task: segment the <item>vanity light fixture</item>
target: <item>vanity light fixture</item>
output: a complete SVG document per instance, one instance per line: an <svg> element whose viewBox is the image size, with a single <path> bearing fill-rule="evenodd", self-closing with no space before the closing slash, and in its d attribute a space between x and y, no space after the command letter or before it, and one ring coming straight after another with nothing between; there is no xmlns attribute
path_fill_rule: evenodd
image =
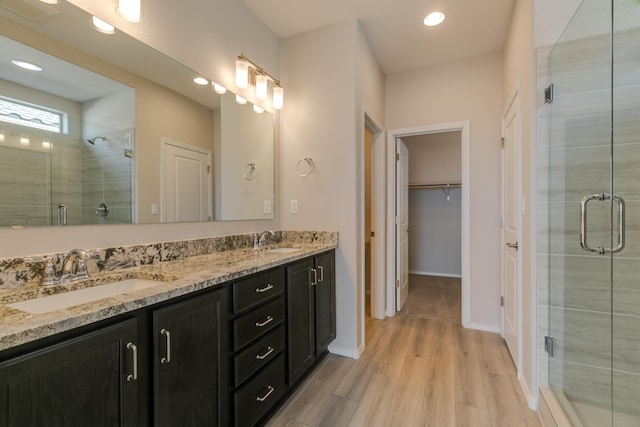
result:
<svg viewBox="0 0 640 427"><path fill-rule="evenodd" d="M42 148L45 149L50 149L51 147L51 140L48 138L43 138L42 143Z"/></svg>
<svg viewBox="0 0 640 427"><path fill-rule="evenodd" d="M128 21L135 23L140 22L141 16L141 9L140 0L118 0L118 6L115 11L121 16Z"/></svg>
<svg viewBox="0 0 640 427"><path fill-rule="evenodd" d="M5 140L5 138L4 129L0 129L0 143L4 142Z"/></svg>
<svg viewBox="0 0 640 427"><path fill-rule="evenodd" d="M262 68L241 53L236 60L236 85L241 88L247 88L250 83L255 85L255 97L262 100L267 99L268 95L269 81L273 82L272 104L274 108L280 110L283 106L283 89L279 81Z"/></svg>
<svg viewBox="0 0 640 427"><path fill-rule="evenodd" d="M265 110L261 107L255 104L253 106L254 113L255 112L259 114L262 114L264 111Z"/></svg>
<svg viewBox="0 0 640 427"><path fill-rule="evenodd" d="M227 91L227 89L223 86L217 83L213 82L212 81L213 88L216 93L221 95L226 93Z"/></svg>
<svg viewBox="0 0 640 427"><path fill-rule="evenodd" d="M109 34L110 35L115 33L115 27L112 25L106 22L95 16L92 17L92 22L95 29L100 32L105 34Z"/></svg>
<svg viewBox="0 0 640 427"><path fill-rule="evenodd" d="M30 143L30 139L28 134L20 134L19 141L20 145L28 146Z"/></svg>
<svg viewBox="0 0 640 427"><path fill-rule="evenodd" d="M436 26L440 24L445 20L445 16L444 13L436 11L436 12L429 13L425 18L424 21L424 25L429 26Z"/></svg>
<svg viewBox="0 0 640 427"><path fill-rule="evenodd" d="M202 86L210 84L208 83L210 82L206 79L202 77L195 77L193 81L197 84Z"/></svg>
<svg viewBox="0 0 640 427"><path fill-rule="evenodd" d="M33 71L41 71L44 69L43 68L36 64L29 62L21 60L15 59L14 58L11 62L15 65L26 70Z"/></svg>
<svg viewBox="0 0 640 427"><path fill-rule="evenodd" d="M238 95L236 95L236 102L239 104L243 105L247 103L247 100L244 98Z"/></svg>

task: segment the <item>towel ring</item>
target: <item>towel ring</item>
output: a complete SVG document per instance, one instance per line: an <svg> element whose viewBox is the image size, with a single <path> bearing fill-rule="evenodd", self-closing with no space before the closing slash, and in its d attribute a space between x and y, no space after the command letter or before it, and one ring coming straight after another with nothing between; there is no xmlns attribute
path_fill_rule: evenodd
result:
<svg viewBox="0 0 640 427"><path fill-rule="evenodd" d="M257 164L255 163L247 163L244 168L243 171L243 175L246 180L254 180L257 176Z"/></svg>
<svg viewBox="0 0 640 427"><path fill-rule="evenodd" d="M314 164L313 160L309 157L307 157L300 159L297 163L296 168L297 172L301 177L305 177L310 175L314 169Z"/></svg>

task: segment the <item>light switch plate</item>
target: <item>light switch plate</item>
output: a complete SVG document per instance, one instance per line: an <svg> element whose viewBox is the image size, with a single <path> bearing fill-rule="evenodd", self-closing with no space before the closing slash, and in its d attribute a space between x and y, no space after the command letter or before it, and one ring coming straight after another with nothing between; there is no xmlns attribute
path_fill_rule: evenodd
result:
<svg viewBox="0 0 640 427"><path fill-rule="evenodd" d="M293 214L298 214L298 200L291 200L290 203L290 213Z"/></svg>
<svg viewBox="0 0 640 427"><path fill-rule="evenodd" d="M269 200L265 200L264 202L263 209L263 213L266 214L271 214L271 201Z"/></svg>
<svg viewBox="0 0 640 427"><path fill-rule="evenodd" d="M158 204L154 204L156 203L152 204L151 205L151 214L154 215L158 215L159 211L159 207Z"/></svg>

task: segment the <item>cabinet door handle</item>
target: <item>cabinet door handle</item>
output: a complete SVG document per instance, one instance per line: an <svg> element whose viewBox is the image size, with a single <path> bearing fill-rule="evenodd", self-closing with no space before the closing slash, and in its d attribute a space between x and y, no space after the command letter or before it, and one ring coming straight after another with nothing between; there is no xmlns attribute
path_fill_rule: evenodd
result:
<svg viewBox="0 0 640 427"><path fill-rule="evenodd" d="M136 345L135 345L131 342L129 342L126 347L132 351L133 369L133 374L129 374L125 379L129 382L134 381L138 379L138 353Z"/></svg>
<svg viewBox="0 0 640 427"><path fill-rule="evenodd" d="M265 353L261 354L257 354L256 357L257 360L263 360L268 357L268 356L274 352L274 348L270 347L272 346L267 346L267 350Z"/></svg>
<svg viewBox="0 0 640 427"><path fill-rule="evenodd" d="M310 274L313 274L313 280L310 279L310 284L313 286L317 285L318 281L317 270L313 268L310 269Z"/></svg>
<svg viewBox="0 0 640 427"><path fill-rule="evenodd" d="M274 288L274 286L270 283L265 286L266 287L260 288L256 288L255 291L257 293L263 293L268 291Z"/></svg>
<svg viewBox="0 0 640 427"><path fill-rule="evenodd" d="M271 316L267 316L265 320L261 322L259 321L255 323L256 327L263 327L272 322L275 319Z"/></svg>
<svg viewBox="0 0 640 427"><path fill-rule="evenodd" d="M258 402L263 402L268 399L269 396L274 392L275 388L269 385L267 387L268 391L262 396L255 397Z"/></svg>
<svg viewBox="0 0 640 427"><path fill-rule="evenodd" d="M166 341L166 357L161 358L161 364L165 364L170 363L171 359L171 338L170 331L167 330L163 328L160 332L161 335L165 335Z"/></svg>
<svg viewBox="0 0 640 427"><path fill-rule="evenodd" d="M320 265L317 267L320 273L320 277L318 281L321 282L325 281L324 280L324 270L323 266Z"/></svg>

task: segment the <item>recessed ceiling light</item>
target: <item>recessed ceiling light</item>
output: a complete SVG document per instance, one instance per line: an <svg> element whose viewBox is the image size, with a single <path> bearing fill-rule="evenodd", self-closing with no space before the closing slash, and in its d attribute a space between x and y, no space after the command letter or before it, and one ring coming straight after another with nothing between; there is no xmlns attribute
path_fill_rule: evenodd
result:
<svg viewBox="0 0 640 427"><path fill-rule="evenodd" d="M227 90L225 87L217 83L213 82L212 84L215 92L219 94L225 94Z"/></svg>
<svg viewBox="0 0 640 427"><path fill-rule="evenodd" d="M424 25L429 26L435 26L440 24L445 20L445 16L444 13L440 12L433 12L429 14L428 14L424 20Z"/></svg>
<svg viewBox="0 0 640 427"><path fill-rule="evenodd" d="M114 34L115 30L114 26L100 19L95 16L92 17L92 22L95 29L100 32L106 34Z"/></svg>
<svg viewBox="0 0 640 427"><path fill-rule="evenodd" d="M194 77L194 82L199 85L208 85L209 83L210 82L206 79L202 77L196 77L195 79Z"/></svg>
<svg viewBox="0 0 640 427"><path fill-rule="evenodd" d="M14 60L10 61L15 65L24 69L31 71L41 71L44 69L43 68L35 64L26 61L14 59Z"/></svg>

